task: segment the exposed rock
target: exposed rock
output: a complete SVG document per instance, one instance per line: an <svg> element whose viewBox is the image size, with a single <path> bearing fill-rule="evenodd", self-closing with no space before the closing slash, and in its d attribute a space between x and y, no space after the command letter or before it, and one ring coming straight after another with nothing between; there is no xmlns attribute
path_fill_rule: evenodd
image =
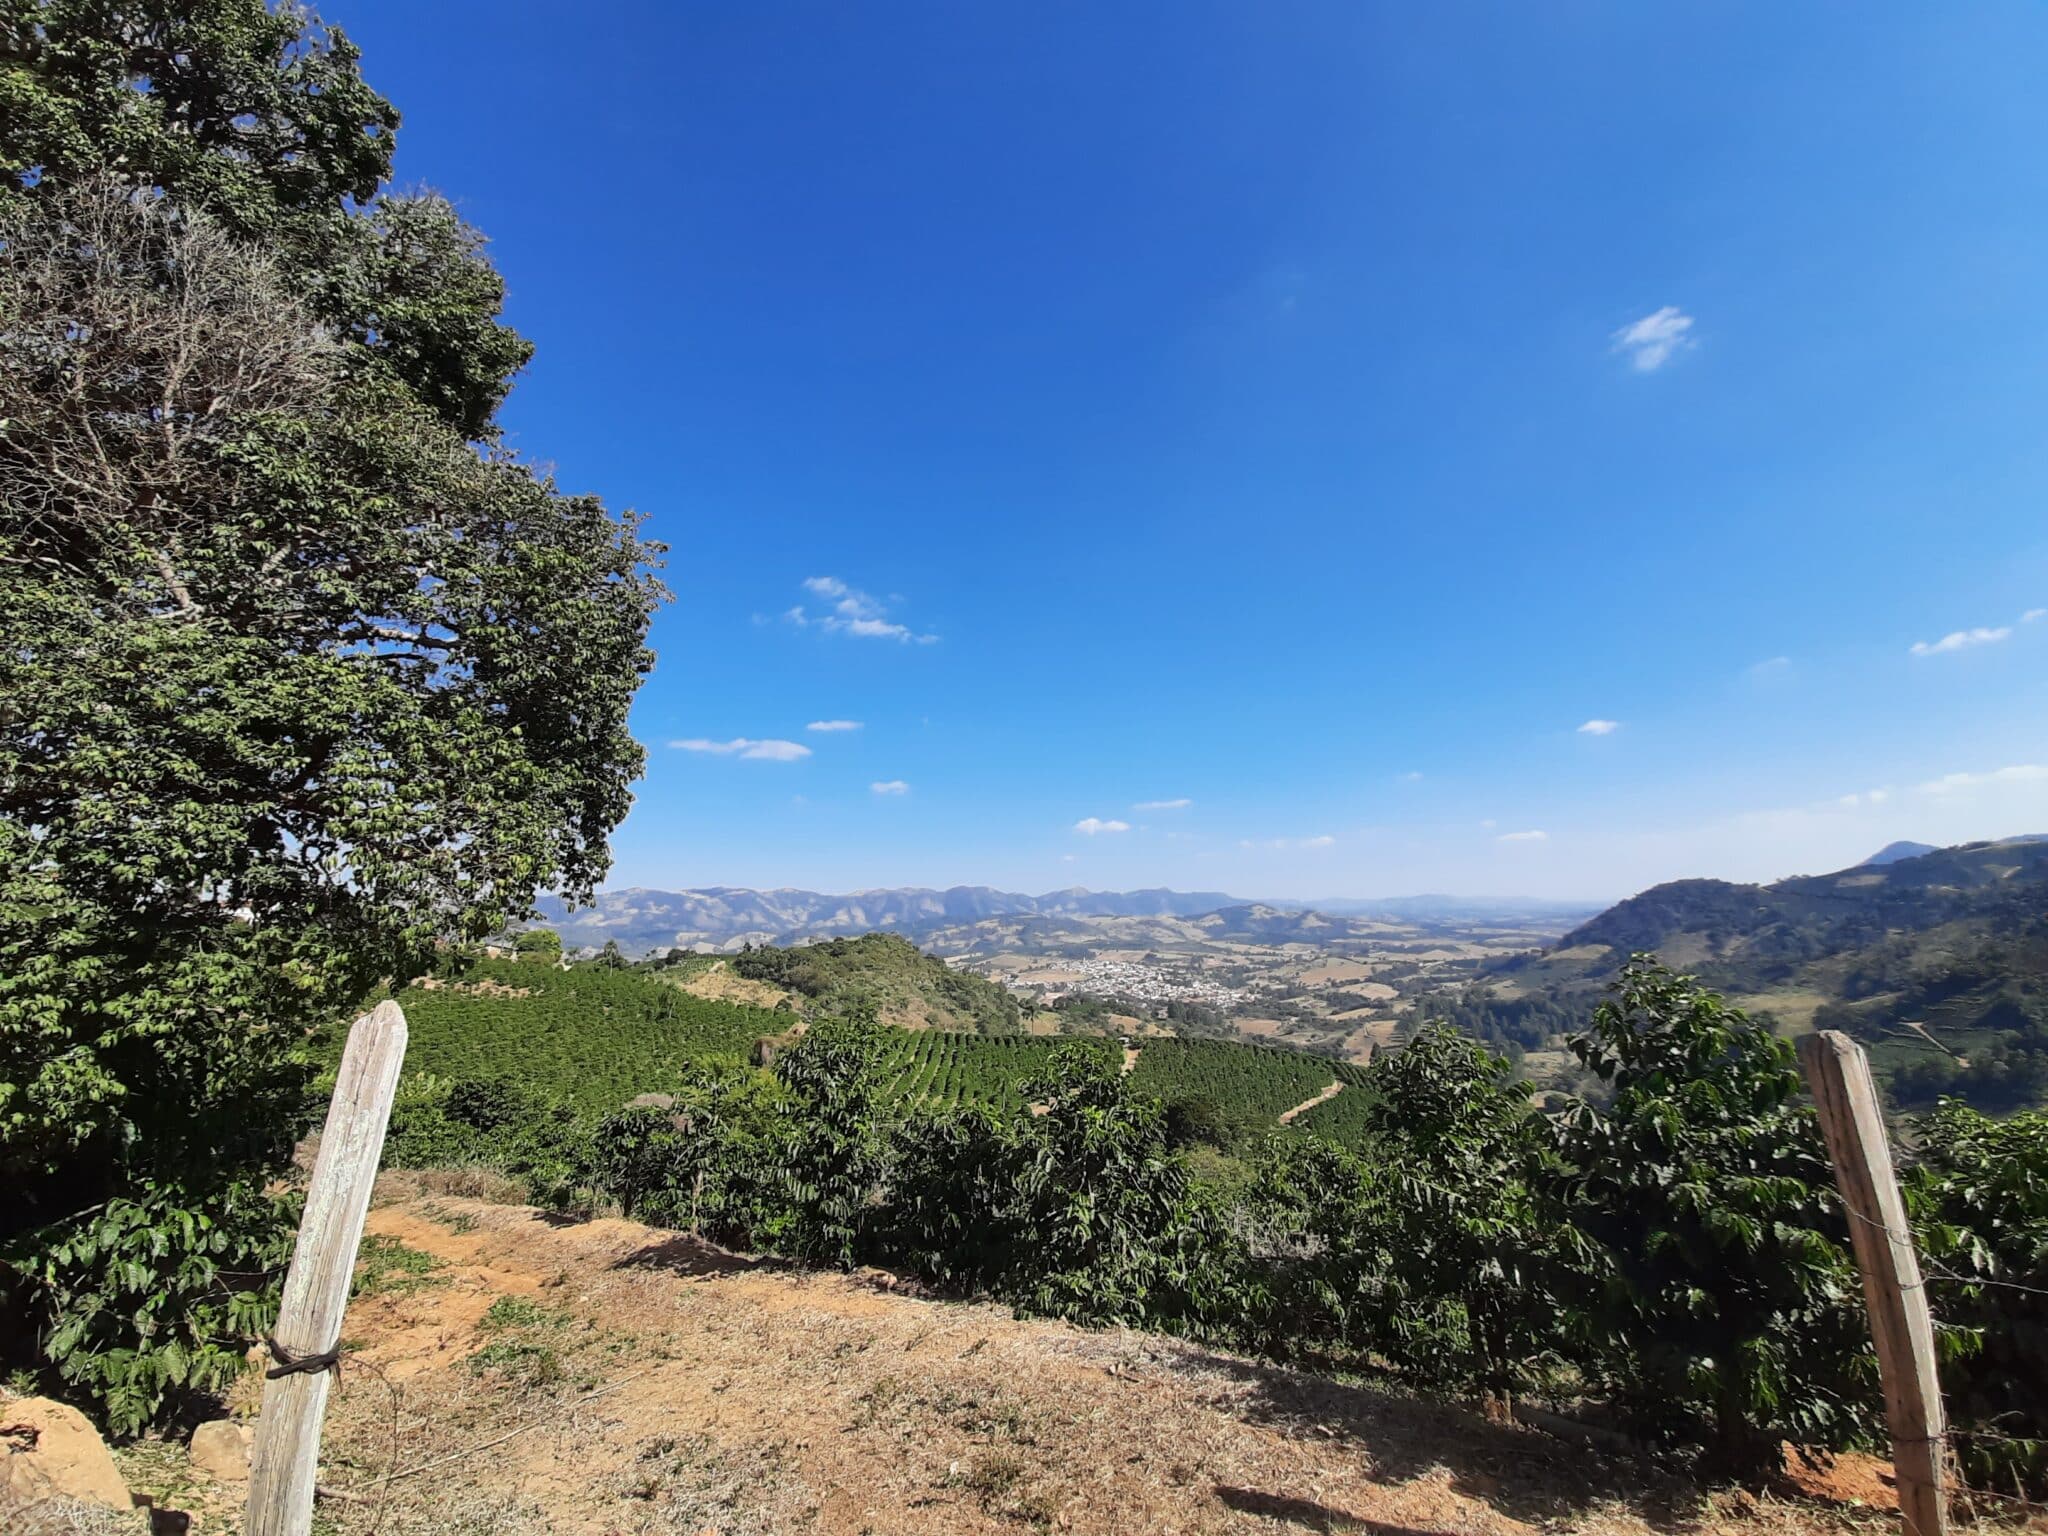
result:
<svg viewBox="0 0 2048 1536"><path fill-rule="evenodd" d="M41 1397L0 1398L0 1446L5 1453L0 1462L0 1530L65 1529L52 1523L66 1510L82 1505L126 1513L133 1510L133 1499L98 1433L84 1415L69 1406Z"/></svg>
<svg viewBox="0 0 2048 1536"><path fill-rule="evenodd" d="M653 1092L639 1094L626 1102L625 1108L629 1109L644 1108L671 1109L676 1101L672 1095Z"/></svg>
<svg viewBox="0 0 2048 1536"><path fill-rule="evenodd" d="M248 1479L254 1434L253 1428L230 1419L222 1419L204 1423L195 1429L189 1442L189 1460L195 1468L221 1482L239 1482Z"/></svg>

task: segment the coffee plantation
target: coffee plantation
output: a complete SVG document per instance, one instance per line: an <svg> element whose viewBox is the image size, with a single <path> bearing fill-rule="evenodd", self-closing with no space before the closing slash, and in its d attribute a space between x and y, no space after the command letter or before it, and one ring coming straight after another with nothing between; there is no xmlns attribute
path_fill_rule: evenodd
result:
<svg viewBox="0 0 2048 1536"><path fill-rule="evenodd" d="M1876 1378L1842 1211L1786 1043L1685 979L1644 960L1632 966L1579 1048L1604 1091L1538 1112L1506 1061L1449 1028L1432 1028L1363 1066L1226 1043L1144 1039L1128 1074L1117 1041L906 1032L862 1018L817 1017L763 1068L747 1064L748 1030L791 1023L789 1014L722 1006L703 1013L639 973L578 965L535 980L528 965L498 963L466 973L507 991L409 993L424 1063L520 1063L552 1074L539 1082L408 1075L386 1154L391 1163L486 1163L522 1178L539 1201L579 1210L605 1203L730 1244L810 1263L893 1265L953 1294L995 1296L1030 1312L1175 1332L1243 1350L1402 1378L1421 1390L1569 1400L1724 1475L1761 1476L1786 1442L1843 1447L1881 1436ZM1904 1172L1941 1283L1933 1290L1972 1471L2039 1488L2047 1463L2032 1286L2048 1285L2048 1220L2029 1174L2048 1154L2048 1122L2037 1115L1999 1124L1955 1106L1914 1134L1926 1149ZM1337 1092L1284 1126L1277 1116L1335 1083Z"/></svg>

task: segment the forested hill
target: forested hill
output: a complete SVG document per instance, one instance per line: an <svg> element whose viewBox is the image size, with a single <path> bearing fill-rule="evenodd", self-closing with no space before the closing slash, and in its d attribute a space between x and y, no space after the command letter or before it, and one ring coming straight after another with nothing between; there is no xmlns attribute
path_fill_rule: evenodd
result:
<svg viewBox="0 0 2048 1536"><path fill-rule="evenodd" d="M1632 952L1651 951L1790 1031L1842 1027L1870 1044L1897 1097L1912 1104L1955 1092L1994 1108L2048 1098L2048 838L2025 837L1942 849L1759 886L1702 879L1668 882L1620 903L1569 933L1548 951L1496 961L1479 984L1440 1010L1483 1035L1531 1049L1583 1018Z"/></svg>
<svg viewBox="0 0 2048 1536"><path fill-rule="evenodd" d="M715 991L719 978L702 972L704 966L725 970L747 982L781 990L799 1004L799 1012L846 1013L867 1005L883 1023L994 1035L1015 1034L1022 1030L1022 1007L1016 995L987 979L954 969L899 936L878 933L794 947L753 947L717 960L678 952L643 963L656 976L673 976L686 990ZM699 988L694 972L712 986Z"/></svg>

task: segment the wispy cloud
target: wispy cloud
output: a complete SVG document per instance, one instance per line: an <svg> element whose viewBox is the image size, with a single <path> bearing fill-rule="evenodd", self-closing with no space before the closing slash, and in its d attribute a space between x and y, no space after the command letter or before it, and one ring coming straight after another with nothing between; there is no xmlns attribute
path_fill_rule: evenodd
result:
<svg viewBox="0 0 2048 1536"><path fill-rule="evenodd" d="M1910 654L1920 657L1952 653L2005 640L2013 633L2012 626L1980 627L1952 632L1935 641L1917 641L1910 648Z"/></svg>
<svg viewBox="0 0 2048 1536"><path fill-rule="evenodd" d="M907 782L900 779L871 782L870 788L872 793L881 796L901 796L909 793L910 787Z"/></svg>
<svg viewBox="0 0 2048 1536"><path fill-rule="evenodd" d="M1890 790L1881 787L1859 792L1851 792L1837 797L1836 804L1845 809L1855 809L1867 806L1877 806L1886 802L1890 797Z"/></svg>
<svg viewBox="0 0 2048 1536"><path fill-rule="evenodd" d="M863 728L863 722L843 719L811 721L806 727L809 732L826 733L857 731Z"/></svg>
<svg viewBox="0 0 2048 1536"><path fill-rule="evenodd" d="M1747 670L1752 677L1762 677L1774 675L1788 670L1792 664L1790 656L1779 655L1752 664Z"/></svg>
<svg viewBox="0 0 2048 1536"><path fill-rule="evenodd" d="M2034 623L2048 616L2048 608L2037 607L2028 610L2022 614L2020 622L2024 624Z"/></svg>
<svg viewBox="0 0 2048 1536"><path fill-rule="evenodd" d="M1400 774L1401 781L1413 783L1422 781L1425 776L1420 770L1411 770Z"/></svg>
<svg viewBox="0 0 2048 1536"><path fill-rule="evenodd" d="M1191 798L1182 797L1178 798L1155 800L1136 803L1132 809L1138 812L1188 809L1194 804Z"/></svg>
<svg viewBox="0 0 2048 1536"><path fill-rule="evenodd" d="M1319 849L1334 846L1337 840L1332 834L1322 834L1302 837L1278 837L1262 840L1241 838L1239 846L1246 849L1293 850L1298 849Z"/></svg>
<svg viewBox="0 0 2048 1536"><path fill-rule="evenodd" d="M1577 728L1578 733L1596 736L1607 736L1620 729L1620 723L1612 719L1588 719Z"/></svg>
<svg viewBox="0 0 2048 1536"><path fill-rule="evenodd" d="M904 643L933 644L940 638L935 634L920 633L889 617L886 603L834 576L815 576L804 579L803 588L828 605L816 613L801 603L785 611L784 619L799 628L815 627L829 633L840 633L860 638L892 639Z"/></svg>
<svg viewBox="0 0 2048 1536"><path fill-rule="evenodd" d="M1533 829L1500 834L1496 841L1507 843L1540 843L1548 840L1548 833L1542 830Z"/></svg>
<svg viewBox="0 0 2048 1536"><path fill-rule="evenodd" d="M1073 832L1090 837L1104 834L1122 833L1130 830L1130 823L1116 819L1105 819L1089 816L1074 823Z"/></svg>
<svg viewBox="0 0 2048 1536"><path fill-rule="evenodd" d="M788 762L811 756L811 749L799 743L786 740L737 738L726 741L693 738L670 741L671 748L694 753L724 756L735 756L743 759Z"/></svg>
<svg viewBox="0 0 2048 1536"><path fill-rule="evenodd" d="M1917 786L1922 793L1934 795L1947 795L1990 784L2048 782L2048 764L2018 764L1980 772L1954 772Z"/></svg>
<svg viewBox="0 0 2048 1536"><path fill-rule="evenodd" d="M1614 332L1612 338L1614 350L1627 355L1633 368L1642 372L1652 372L1661 368L1678 352L1695 344L1690 334L1695 324L1695 319L1674 306L1667 305Z"/></svg>

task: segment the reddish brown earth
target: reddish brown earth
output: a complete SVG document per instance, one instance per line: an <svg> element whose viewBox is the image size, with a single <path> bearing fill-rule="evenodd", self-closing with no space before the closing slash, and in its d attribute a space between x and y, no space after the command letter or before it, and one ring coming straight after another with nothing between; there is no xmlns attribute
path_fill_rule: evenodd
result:
<svg viewBox="0 0 2048 1536"><path fill-rule="evenodd" d="M330 1411L318 1531L337 1536L538 1531L744 1536L1022 1536L1035 1532L1209 1536L1213 1533L1374 1532L1386 1536L1501 1536L1532 1531L1793 1533L1888 1529L1874 1511L1797 1496L1703 1495L1618 1460L1477 1414L1268 1366L1149 1335L1017 1319L1004 1307L922 1300L880 1273L814 1274L768 1266L625 1220L564 1221L531 1208L423 1193L407 1178L370 1216L369 1233L424 1273L385 1277L352 1304L345 1333L352 1351ZM233 1531L236 1490L184 1487L199 1532ZM1877 1503L1873 1486L1813 1488Z"/></svg>

